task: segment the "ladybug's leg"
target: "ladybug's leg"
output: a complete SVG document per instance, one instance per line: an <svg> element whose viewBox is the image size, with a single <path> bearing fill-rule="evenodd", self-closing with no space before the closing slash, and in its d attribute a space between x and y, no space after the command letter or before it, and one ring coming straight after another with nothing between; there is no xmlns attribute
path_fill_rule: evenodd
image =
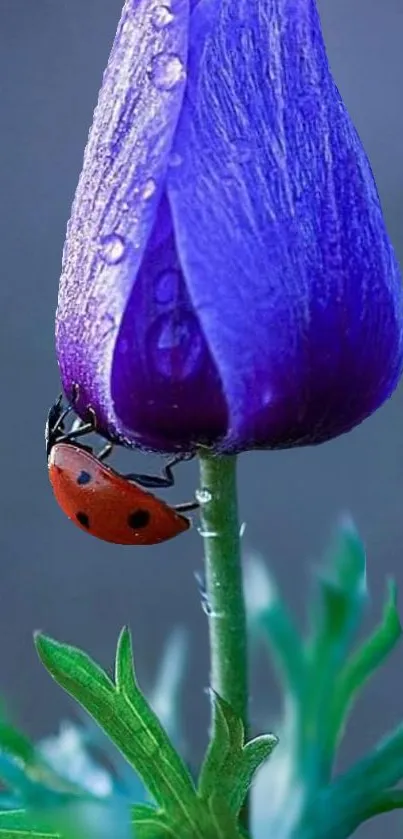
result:
<svg viewBox="0 0 403 839"><path fill-rule="evenodd" d="M71 405L69 405L64 409L60 411L62 395L60 395L57 401L49 413L49 422L52 423L52 412L54 417L56 416L56 412L58 412L58 415L54 422L51 426L51 431L54 436L58 430L63 430L64 425L64 421L69 414L73 409Z"/></svg>
<svg viewBox="0 0 403 839"><path fill-rule="evenodd" d="M76 384L73 389L73 396L71 401L66 408L62 409L63 393L60 393L57 399L48 414L48 422L49 432L54 440L58 431L64 432L64 421L69 414L73 411L75 402L76 402L78 395L78 387Z"/></svg>
<svg viewBox="0 0 403 839"><path fill-rule="evenodd" d="M178 455L171 459L163 468L161 475L157 476L140 474L130 474L123 476L128 480L132 481L146 488L167 488L173 486L174 482L173 467L182 461L190 459L195 455Z"/></svg>
<svg viewBox="0 0 403 839"><path fill-rule="evenodd" d="M88 422L74 429L59 437L57 442L71 442L94 431L94 426L92 422Z"/></svg>
<svg viewBox="0 0 403 839"><path fill-rule="evenodd" d="M97 455L97 459L100 461L104 461L105 460L109 457L113 450L113 443L108 442L100 451Z"/></svg>
<svg viewBox="0 0 403 839"><path fill-rule="evenodd" d="M73 424L70 430L58 439L58 442L72 442L79 438L95 431L96 431L96 418L95 413L92 408L88 408L88 413L92 416L90 420L86 422L78 418Z"/></svg>
<svg viewBox="0 0 403 839"><path fill-rule="evenodd" d="M200 506L198 502L196 501L192 501L194 502L187 502L176 505L174 507L175 510L180 513L186 512L198 509Z"/></svg>

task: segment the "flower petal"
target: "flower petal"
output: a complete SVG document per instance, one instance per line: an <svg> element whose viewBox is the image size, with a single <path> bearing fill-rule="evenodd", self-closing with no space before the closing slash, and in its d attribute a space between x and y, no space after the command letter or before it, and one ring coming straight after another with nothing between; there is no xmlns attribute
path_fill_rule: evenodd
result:
<svg viewBox="0 0 403 839"><path fill-rule="evenodd" d="M112 397L122 441L130 445L137 441L142 447L161 451L192 450L197 442L212 443L217 437L225 434L227 426L227 409L220 381L189 297L176 250L168 201L164 195L159 206L156 221L135 283L129 298L116 340L112 371Z"/></svg>
<svg viewBox="0 0 403 839"><path fill-rule="evenodd" d="M114 347L126 305L138 276L138 272L161 198L170 150L183 98L187 52L189 0L171 0L172 15L164 21L156 4L146 0L126 0L118 30L103 82L68 228L60 287L56 325L57 352L64 389L69 396L76 382L81 387L77 410L84 416L89 405L95 408L100 429L110 429L112 436L120 436L119 423L115 415L110 390Z"/></svg>
<svg viewBox="0 0 403 839"><path fill-rule="evenodd" d="M168 188L178 250L190 297L218 369L229 408L229 428L222 450L264 446L279 447L324 441L353 427L383 402L394 389L402 369L402 289L400 273L384 225L377 192L367 158L330 75L315 0L200 0L192 14L187 88L173 150L181 165L169 171Z"/></svg>

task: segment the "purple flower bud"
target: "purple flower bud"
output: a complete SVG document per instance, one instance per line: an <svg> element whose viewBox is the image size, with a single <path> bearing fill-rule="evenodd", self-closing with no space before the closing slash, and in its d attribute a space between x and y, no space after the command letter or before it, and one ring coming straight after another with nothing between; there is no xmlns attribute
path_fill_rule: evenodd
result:
<svg viewBox="0 0 403 839"><path fill-rule="evenodd" d="M315 0L190 0L126 0L97 106L67 234L57 316L57 350L64 389L70 395L75 383L80 384L79 414L93 406L101 431L114 439L163 451L189 451L199 442L224 452L260 447L282 447L323 442L352 428L377 408L393 391L401 373L403 357L403 314L401 277L385 227L370 165L329 71Z"/></svg>

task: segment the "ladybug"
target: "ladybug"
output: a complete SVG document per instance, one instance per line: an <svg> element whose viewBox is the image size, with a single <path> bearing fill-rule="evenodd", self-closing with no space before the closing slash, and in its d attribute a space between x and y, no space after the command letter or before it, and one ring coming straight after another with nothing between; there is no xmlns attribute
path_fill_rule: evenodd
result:
<svg viewBox="0 0 403 839"><path fill-rule="evenodd" d="M173 506L169 505L145 489L171 487L174 482L172 468L185 457L176 456L166 464L160 476L136 474L122 475L104 462L113 450L113 444L108 442L98 454L89 446L82 443L79 439L96 430L96 418L93 410L89 409L89 422L83 422L77 418L69 431L65 431L65 418L73 412L78 393L77 387L73 401L64 409L61 394L49 411L46 426L45 435L49 477L56 500L65 514L81 529L104 541L124 545L152 545L168 540L189 529L192 521L181 513L198 508L197 501Z"/></svg>

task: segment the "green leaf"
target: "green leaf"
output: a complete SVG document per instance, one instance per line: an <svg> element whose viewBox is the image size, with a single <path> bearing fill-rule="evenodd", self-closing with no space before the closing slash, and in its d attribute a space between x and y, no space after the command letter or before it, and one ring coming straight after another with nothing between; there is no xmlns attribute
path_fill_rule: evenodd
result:
<svg viewBox="0 0 403 839"><path fill-rule="evenodd" d="M250 788L252 784L253 778L256 772L269 757L278 743L278 738L271 734L261 735L246 743L242 750L242 758L232 793L229 797L230 806L233 812L239 812Z"/></svg>
<svg viewBox="0 0 403 839"><path fill-rule="evenodd" d="M237 821L226 800L218 791L211 794L208 803L212 824L215 830L215 835L214 839L242 839L242 835L238 830ZM206 839L211 839L208 835Z"/></svg>
<svg viewBox="0 0 403 839"><path fill-rule="evenodd" d="M60 834L49 828L44 827L40 820L24 810L14 810L16 811L0 812L0 839L28 839L29 836L32 839L60 839Z"/></svg>
<svg viewBox="0 0 403 839"><path fill-rule="evenodd" d="M134 674L131 638L129 631L126 627L121 633L118 643L116 662L116 686L117 698L123 700L122 709L124 713L129 712L138 739L143 735L145 748L147 753L146 760L153 758L153 762L158 767L159 783L166 791L163 801L159 802L163 808L165 799L167 803L166 809L169 810L172 798L181 799L183 803L178 808L181 814L186 801L191 807L196 799L195 789L192 779L188 770L168 739L157 718L138 687Z"/></svg>
<svg viewBox="0 0 403 839"><path fill-rule="evenodd" d="M104 730L137 772L160 807L173 819L178 819L193 830L195 839L200 835L198 826L199 812L199 803L190 774L173 747L158 720L138 687L133 668L131 640L129 630L124 628L119 639L116 660L116 686L109 678L87 655L73 647L61 644L41 635L36 636L36 645L41 659L55 680L71 694L88 712Z"/></svg>
<svg viewBox="0 0 403 839"><path fill-rule="evenodd" d="M337 679L331 708L330 719L328 723L327 752L331 761L344 732L347 721L357 695L375 671L385 660L395 646L402 634L402 629L397 609L397 590L394 581L389 581L388 588L388 597L384 608L382 620L380 624L351 657Z"/></svg>
<svg viewBox="0 0 403 839"><path fill-rule="evenodd" d="M80 693L79 701L85 708L87 702L100 711L108 706L115 691L115 686L112 681L107 675L87 654L75 647L57 642L40 633L35 633L35 645L42 662L56 681L75 697L75 691Z"/></svg>
<svg viewBox="0 0 403 839"><path fill-rule="evenodd" d="M132 824L135 830L135 835L136 839L177 839L174 827L170 825L165 813L162 811L158 811L150 805L135 805L132 809Z"/></svg>
<svg viewBox="0 0 403 839"><path fill-rule="evenodd" d="M194 833L189 827L178 821L174 822L168 820L166 813L157 810L149 805L136 805L132 811L132 821L135 831L136 839L194 839ZM232 813L225 799L216 792L212 792L209 799L200 811L200 833L203 839L244 839L245 834L239 832L236 816Z"/></svg>
<svg viewBox="0 0 403 839"><path fill-rule="evenodd" d="M206 801L210 801L214 793L225 800L232 814L238 815L252 782L253 775L262 763L268 758L277 742L277 738L272 735L264 735L248 742L244 746L244 731L242 722L228 703L217 694L212 692L213 702L213 725L210 743L201 770L199 778L198 791L201 798Z"/></svg>
<svg viewBox="0 0 403 839"><path fill-rule="evenodd" d="M36 761L36 750L34 745L26 736L9 724L0 720L0 750L12 755L20 760L25 764Z"/></svg>
<svg viewBox="0 0 403 839"><path fill-rule="evenodd" d="M221 774L226 766L234 760L238 760L244 741L244 730L242 722L234 712L229 704L213 691L211 691L212 705L212 729L210 741L201 769L199 777L198 791L202 798L208 799L217 786L217 780L222 780L226 784L228 779L224 780Z"/></svg>

